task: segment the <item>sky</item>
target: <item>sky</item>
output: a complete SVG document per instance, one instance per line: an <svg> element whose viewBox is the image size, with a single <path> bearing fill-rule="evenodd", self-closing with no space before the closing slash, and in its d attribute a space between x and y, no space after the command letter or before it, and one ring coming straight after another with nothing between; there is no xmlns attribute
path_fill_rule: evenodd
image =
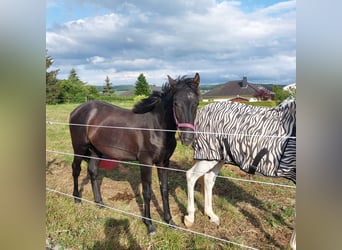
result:
<svg viewBox="0 0 342 250"><path fill-rule="evenodd" d="M296 82L296 1L255 0L230 1L218 0L175 0L171 1L151 0L135 0L131 1L115 0L46 0L46 53L54 59L53 66L47 70L59 69L58 79L67 79L71 68L75 69L80 79L90 85L104 85L106 76L108 76L113 85L130 84L134 85L139 75L143 73L149 83L159 86L165 83L168 75L174 78L185 75L192 76L198 71L202 84L220 84L247 76L249 82L269 84L290 84Z"/></svg>

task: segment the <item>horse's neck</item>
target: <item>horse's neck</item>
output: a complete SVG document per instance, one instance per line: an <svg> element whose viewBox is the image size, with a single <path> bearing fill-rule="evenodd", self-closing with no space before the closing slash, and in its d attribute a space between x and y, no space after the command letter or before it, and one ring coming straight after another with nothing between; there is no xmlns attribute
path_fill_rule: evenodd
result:
<svg viewBox="0 0 342 250"><path fill-rule="evenodd" d="M163 129L174 130L176 129L176 125L174 120L173 113L172 98L170 97L165 97L162 102L161 102L157 105L156 106L152 112L153 112L157 119L156 118L159 127Z"/></svg>

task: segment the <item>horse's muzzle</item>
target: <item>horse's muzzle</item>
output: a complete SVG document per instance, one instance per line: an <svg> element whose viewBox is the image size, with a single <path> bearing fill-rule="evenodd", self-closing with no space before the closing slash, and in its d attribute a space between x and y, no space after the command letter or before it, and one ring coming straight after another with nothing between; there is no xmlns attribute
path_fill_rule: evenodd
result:
<svg viewBox="0 0 342 250"><path fill-rule="evenodd" d="M191 145L194 139L194 135L193 131L188 131L190 132L185 131L181 131L180 134L180 138L183 145L187 146Z"/></svg>

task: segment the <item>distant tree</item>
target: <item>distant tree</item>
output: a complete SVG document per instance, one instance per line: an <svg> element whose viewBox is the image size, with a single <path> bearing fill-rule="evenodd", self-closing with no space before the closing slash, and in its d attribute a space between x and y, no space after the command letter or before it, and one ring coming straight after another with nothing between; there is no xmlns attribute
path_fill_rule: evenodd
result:
<svg viewBox="0 0 342 250"><path fill-rule="evenodd" d="M99 92L97 88L98 87L87 85L83 87L87 88L86 89L87 95L87 100L94 100L98 98L99 96Z"/></svg>
<svg viewBox="0 0 342 250"><path fill-rule="evenodd" d="M274 98L276 101L280 101L280 102L284 100L291 95L290 94L290 93L284 90L283 89L283 88L277 85L273 85L272 88L273 93L274 91Z"/></svg>
<svg viewBox="0 0 342 250"><path fill-rule="evenodd" d="M73 68L72 68L69 73L68 80L75 83L80 82L80 80L77 74L75 69Z"/></svg>
<svg viewBox="0 0 342 250"><path fill-rule="evenodd" d="M272 99L273 96L272 95L271 91L268 89L263 87L259 87L255 94L254 93L254 97L255 97L259 100L265 101L268 100Z"/></svg>
<svg viewBox="0 0 342 250"><path fill-rule="evenodd" d="M62 80L59 85L60 85L60 91L59 98L61 102L82 102L88 100L88 98L90 94L91 91L92 95L97 92L97 88L91 88L90 86L86 86L86 84L82 81L80 79L77 74L76 69L72 68L69 74L68 79Z"/></svg>
<svg viewBox="0 0 342 250"><path fill-rule="evenodd" d="M114 93L114 88L113 90L112 83L111 84L110 80L108 76L106 76L105 83L105 85L103 89L103 94L106 95L110 96L111 95Z"/></svg>
<svg viewBox="0 0 342 250"><path fill-rule="evenodd" d="M79 83L76 83L71 81L67 79L65 79L60 81L60 93L59 98L61 103L81 102L86 100L87 92L84 86Z"/></svg>
<svg viewBox="0 0 342 250"><path fill-rule="evenodd" d="M57 79L57 75L59 71L59 69L55 70L48 71L48 70L52 65L54 61L52 57L46 54L46 103L50 104L54 104L58 103L59 88L58 84L59 80Z"/></svg>
<svg viewBox="0 0 342 250"><path fill-rule="evenodd" d="M148 82L147 82L145 77L142 72L138 77L136 82L135 85L135 93L134 93L136 96L141 95L149 96L151 93L151 88L149 86Z"/></svg>

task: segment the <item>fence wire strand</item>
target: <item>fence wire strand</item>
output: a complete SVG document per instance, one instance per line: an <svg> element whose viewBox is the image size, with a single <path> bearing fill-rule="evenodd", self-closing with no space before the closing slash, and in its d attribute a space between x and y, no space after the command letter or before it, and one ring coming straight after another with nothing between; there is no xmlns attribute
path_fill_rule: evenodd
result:
<svg viewBox="0 0 342 250"><path fill-rule="evenodd" d="M46 149L46 152L59 154L73 156L77 156L85 158L93 159L98 160L102 160L120 163L131 165L141 166L155 168L163 169L171 171L187 173L187 170L171 168L169 167L165 167L153 165L143 164L138 163L129 161L123 161L111 159L105 159L97 157L82 155L71 153L63 152L52 150ZM259 181L255 180L251 180L233 177L227 176L217 175L216 177L218 178L229 179L238 181L249 182L253 183L269 185L287 188L297 189L295 185L289 185L270 182ZM203 175L207 172L200 172L192 171L195 173L199 173Z"/></svg>
<svg viewBox="0 0 342 250"><path fill-rule="evenodd" d="M152 128L129 127L115 126L95 125L83 124L69 123L53 121L47 121L45 122L49 125L57 124L56 125L81 126L82 127L95 127L100 128L115 129L136 130L148 131L169 132L179 132L179 130L160 129ZM287 138L296 139L296 137L294 136L281 136L262 134L253 135L253 134L223 133L219 132L199 131L194 130L196 131L182 131L187 133L202 134L206 134L218 136L217 135L233 136L256 137L277 138Z"/></svg>

